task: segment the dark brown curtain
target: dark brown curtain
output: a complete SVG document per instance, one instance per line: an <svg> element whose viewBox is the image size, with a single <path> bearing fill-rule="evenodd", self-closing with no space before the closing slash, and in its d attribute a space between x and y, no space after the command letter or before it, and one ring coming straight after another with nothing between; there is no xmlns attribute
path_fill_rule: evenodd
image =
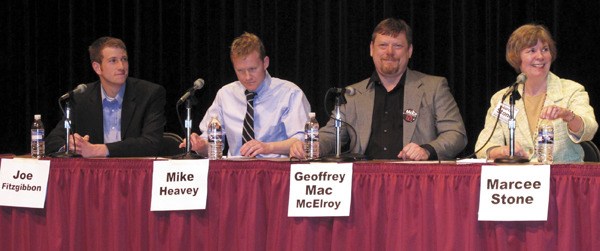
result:
<svg viewBox="0 0 600 251"><path fill-rule="evenodd" d="M595 74L600 71L600 51L596 49L600 31L600 1L534 0L399 1L395 0L318 1L224 0L187 1L104 1L84 0L56 1L10 0L0 8L0 52L2 119L0 152L22 154L29 151L29 129L34 114L40 113L48 131L53 128L62 116L57 104L58 97L83 82L90 82L97 79L91 68L86 47L98 37L109 35L122 38L128 46L130 61L130 75L163 85L167 90L167 131L183 134L176 115L175 102L197 78L202 77L208 85L196 94L197 102L193 109L194 129L221 86L236 79L227 52L233 38L245 31L256 33L263 39L271 60L270 74L297 83L307 95L320 123L324 124L332 107L324 108L324 92L331 87L342 87L367 78L374 71L369 52L370 35L375 25L387 16L405 19L414 28L414 51L410 67L423 72L447 77L467 126L469 145L463 154L471 152L476 138L484 123L484 116L493 93L514 81L516 74L504 60L506 39L515 28L527 22L537 22L548 26L558 43L559 55L551 70L560 76L577 81L586 86L595 107L599 105L600 83Z"/></svg>

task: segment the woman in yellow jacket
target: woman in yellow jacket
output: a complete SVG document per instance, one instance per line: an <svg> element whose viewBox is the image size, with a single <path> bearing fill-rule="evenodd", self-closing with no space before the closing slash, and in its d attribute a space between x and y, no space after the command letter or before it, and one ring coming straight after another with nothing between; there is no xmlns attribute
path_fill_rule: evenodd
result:
<svg viewBox="0 0 600 251"><path fill-rule="evenodd" d="M550 71L550 66L556 57L557 51L555 43L546 27L534 24L526 24L515 30L508 40L506 48L506 59L517 72L525 75L526 79L523 84L517 85L517 89L522 98L516 101L514 110L516 123L515 138L515 156L536 160L534 151L537 137L537 126L542 119L551 120L554 128L554 145L553 154L554 162L582 162L584 153L579 143L593 139L598 127L593 110L589 103L589 96L582 85L573 81L560 78ZM480 132L475 149L483 149L476 154L480 158L495 159L509 156L509 134L508 121L501 116L496 129L492 130L497 119L499 106L501 102L505 104L505 110L508 105L509 99L502 100L511 87L507 87L494 94L491 100L491 105L487 113L484 129Z"/></svg>

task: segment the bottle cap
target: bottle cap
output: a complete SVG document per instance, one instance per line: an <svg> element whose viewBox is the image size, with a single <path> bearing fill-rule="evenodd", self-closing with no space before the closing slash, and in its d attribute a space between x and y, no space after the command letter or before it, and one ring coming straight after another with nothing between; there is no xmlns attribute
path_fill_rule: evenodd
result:
<svg viewBox="0 0 600 251"><path fill-rule="evenodd" d="M310 118L312 118L316 116L317 115L313 112L310 112L309 115Z"/></svg>
<svg viewBox="0 0 600 251"><path fill-rule="evenodd" d="M35 120L40 120L41 119L41 115L39 114L35 114L34 117Z"/></svg>

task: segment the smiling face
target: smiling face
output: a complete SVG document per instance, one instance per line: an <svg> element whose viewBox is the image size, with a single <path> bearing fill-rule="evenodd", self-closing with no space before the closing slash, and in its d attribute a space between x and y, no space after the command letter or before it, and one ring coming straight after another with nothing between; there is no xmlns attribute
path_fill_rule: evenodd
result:
<svg viewBox="0 0 600 251"><path fill-rule="evenodd" d="M555 43L549 31L545 26L536 24L526 24L516 29L509 38L506 47L506 60L518 73L522 72L527 75L528 79L537 76L537 74L547 74L551 64L557 57L557 51Z"/></svg>
<svg viewBox="0 0 600 251"><path fill-rule="evenodd" d="M552 57L548 43L543 42L539 39L536 44L532 47L524 48L520 53L521 64L520 65L520 71L525 74L528 78L532 79L539 78L544 78L548 75L552 61Z"/></svg>
<svg viewBox="0 0 600 251"><path fill-rule="evenodd" d="M407 65L412 54L412 45L408 43L406 35L403 31L395 36L396 37L387 35L377 34L370 45L370 55L372 56L375 67L378 74L384 77L396 77L404 73L407 67Z"/></svg>
<svg viewBox="0 0 600 251"><path fill-rule="evenodd" d="M112 87L120 87L125 83L128 76L128 66L129 68L127 52L124 49L112 47L105 47L101 52L102 58L100 63L96 62L92 62L92 67L99 77L101 81L102 85L106 85Z"/></svg>

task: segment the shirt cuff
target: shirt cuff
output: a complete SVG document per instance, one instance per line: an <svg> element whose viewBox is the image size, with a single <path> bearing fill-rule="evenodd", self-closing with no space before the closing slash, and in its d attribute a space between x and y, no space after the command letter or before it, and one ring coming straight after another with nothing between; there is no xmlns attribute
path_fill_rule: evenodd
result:
<svg viewBox="0 0 600 251"><path fill-rule="evenodd" d="M435 150L431 145L427 144L422 144L424 145L420 145L420 146L429 152L429 156L428 160L436 160L438 159L437 154Z"/></svg>

